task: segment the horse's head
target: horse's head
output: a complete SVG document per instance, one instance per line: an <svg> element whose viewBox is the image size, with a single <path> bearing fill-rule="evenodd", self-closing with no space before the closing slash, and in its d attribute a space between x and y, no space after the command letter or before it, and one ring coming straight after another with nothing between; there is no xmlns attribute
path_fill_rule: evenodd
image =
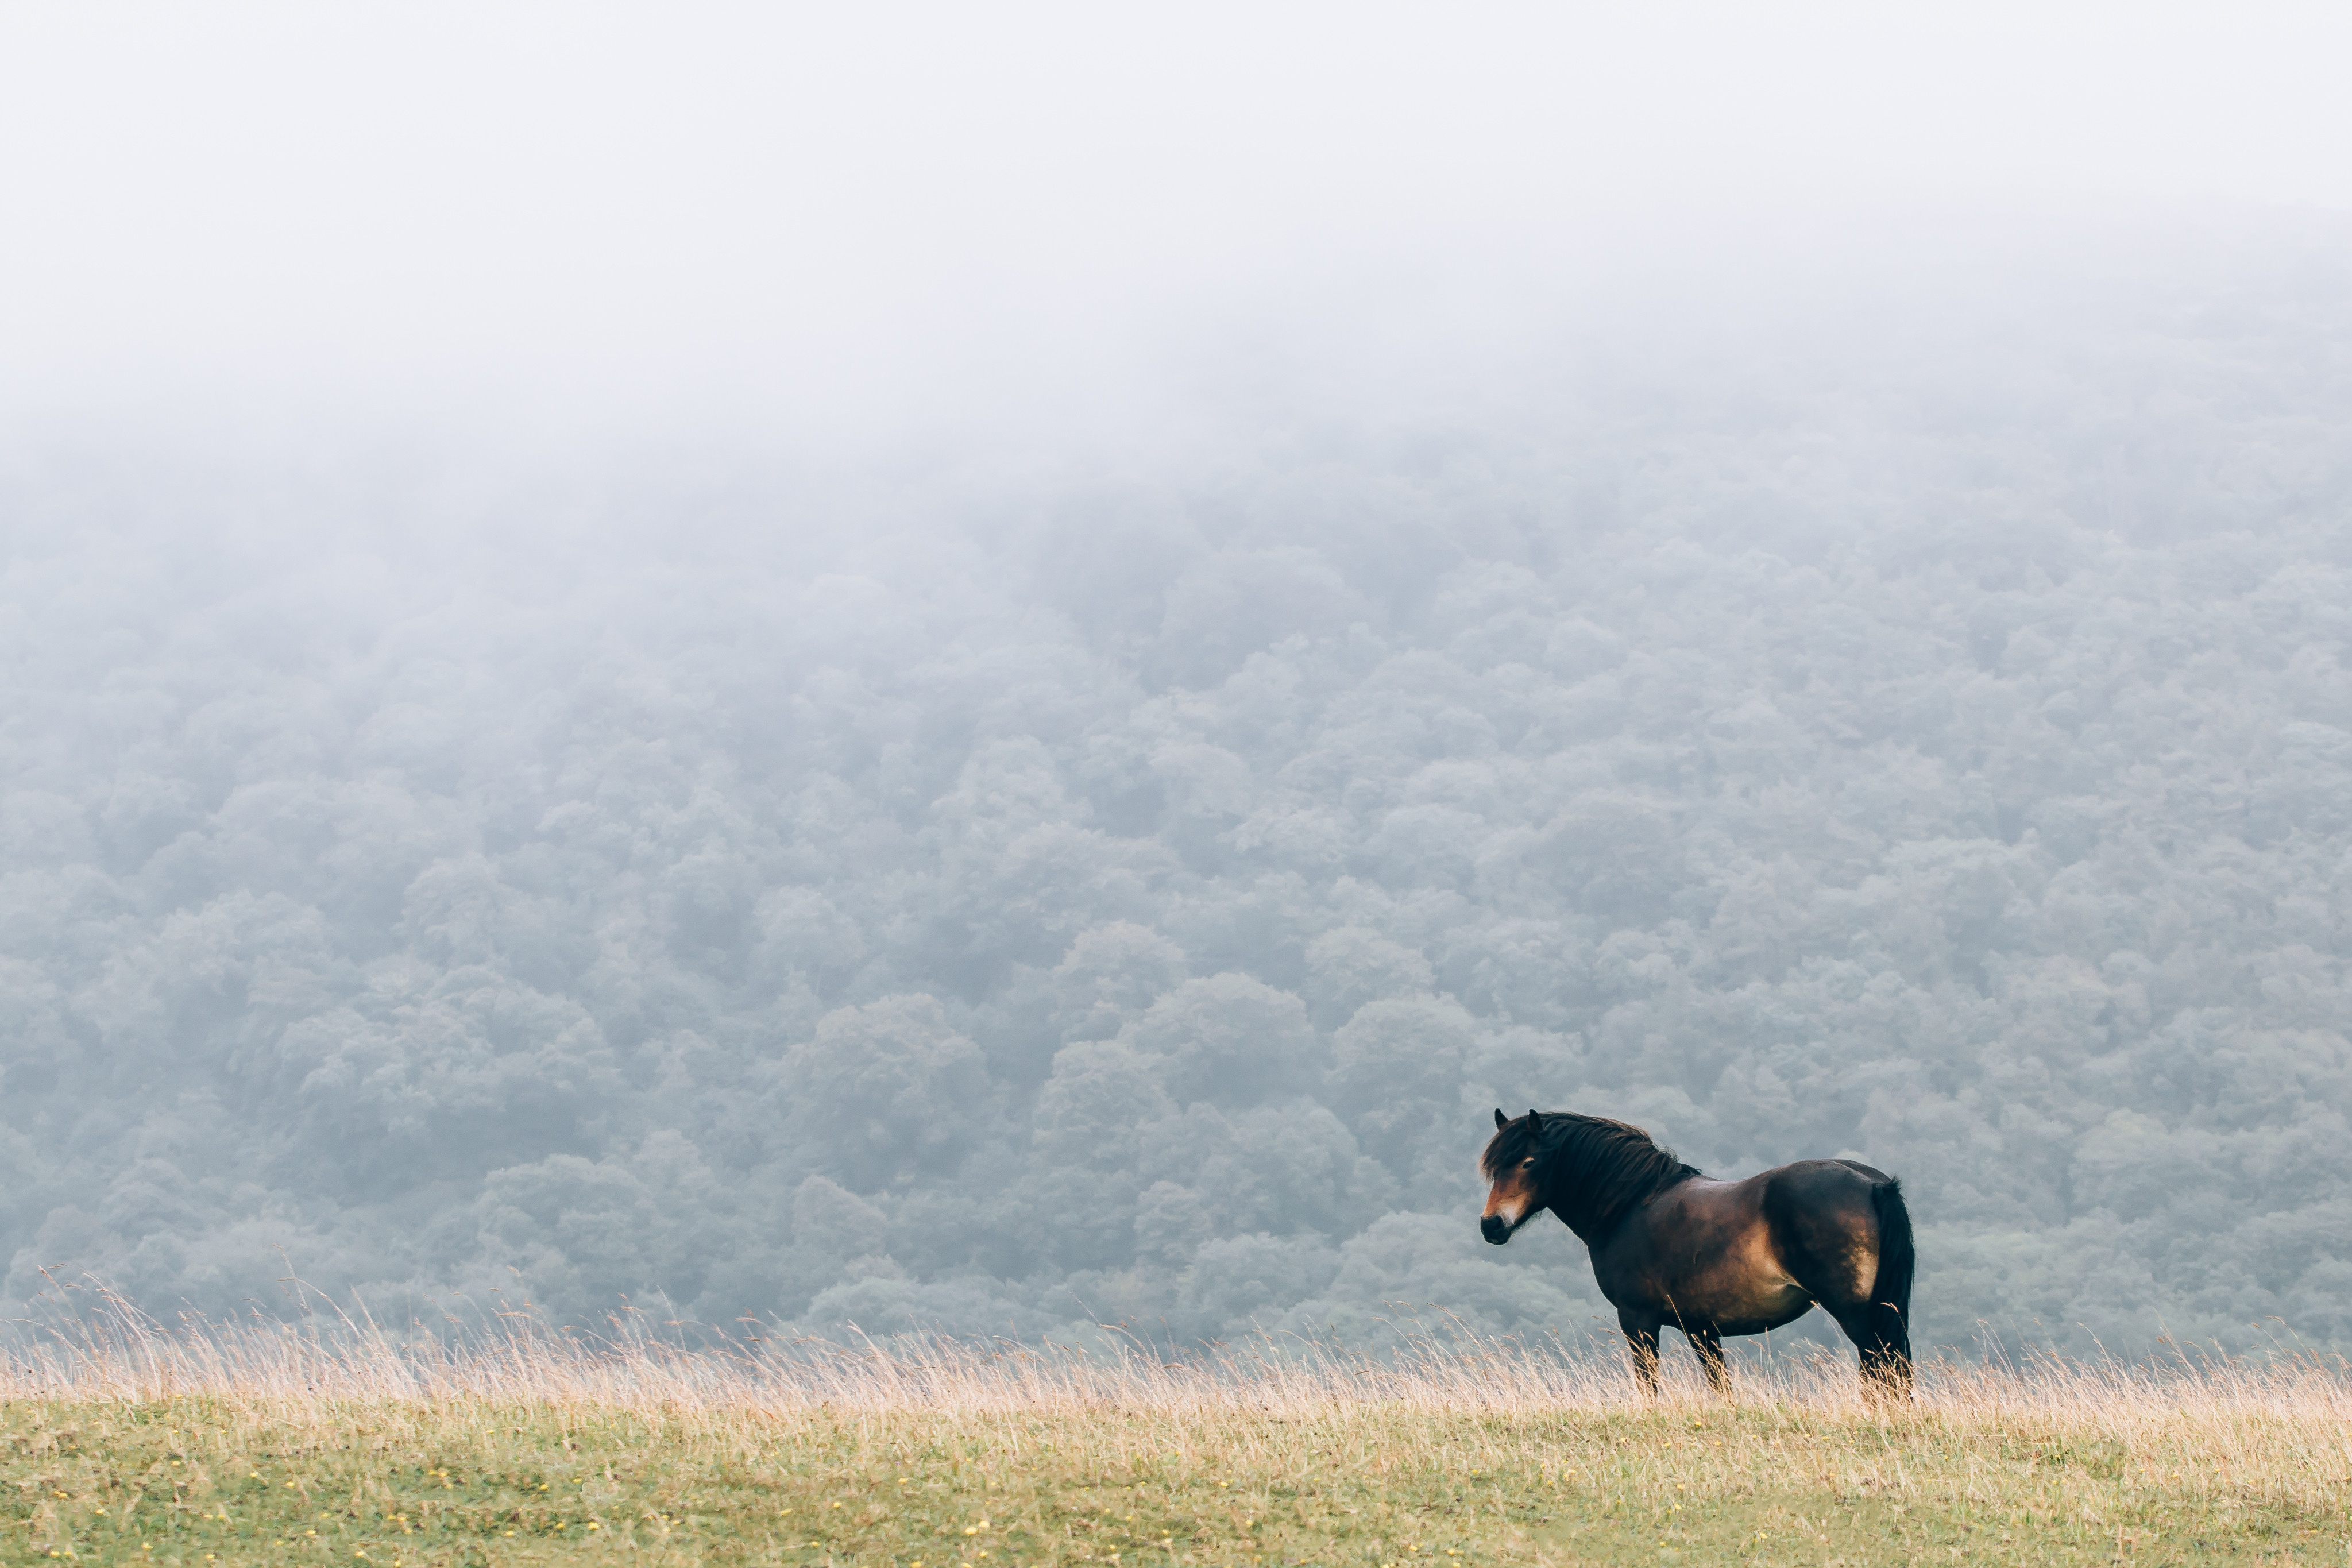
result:
<svg viewBox="0 0 2352 1568"><path fill-rule="evenodd" d="M1481 1167L1492 1184L1481 1221L1481 1233L1488 1242L1502 1246L1518 1227L1549 1205L1538 1187L1537 1168L1543 1130L1542 1113L1532 1110L1522 1119L1509 1119L1498 1107L1495 1112L1496 1131L1482 1156Z"/></svg>

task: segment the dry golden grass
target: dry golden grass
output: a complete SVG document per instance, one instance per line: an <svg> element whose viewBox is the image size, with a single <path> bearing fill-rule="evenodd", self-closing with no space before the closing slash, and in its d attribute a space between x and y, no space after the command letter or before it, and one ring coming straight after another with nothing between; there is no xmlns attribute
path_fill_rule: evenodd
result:
<svg viewBox="0 0 2352 1568"><path fill-rule="evenodd" d="M21 1349L2 1372L10 1531L0 1556L184 1562L529 1563L608 1553L652 1562L853 1562L954 1568L1034 1563L1529 1562L2346 1561L2352 1485L2352 1380L2312 1359L2138 1370L2042 1362L2021 1370L1932 1365L1909 1407L1871 1404L1843 1362L1749 1372L1736 1400L1708 1398L1681 1356L1666 1397L1637 1400L1618 1364L1507 1343L1423 1342L1385 1362L1272 1344L1192 1362L944 1344L899 1350L761 1344L690 1352L637 1337L592 1343L522 1321L454 1347L340 1322L331 1332L257 1324L171 1332L116 1310Z"/></svg>

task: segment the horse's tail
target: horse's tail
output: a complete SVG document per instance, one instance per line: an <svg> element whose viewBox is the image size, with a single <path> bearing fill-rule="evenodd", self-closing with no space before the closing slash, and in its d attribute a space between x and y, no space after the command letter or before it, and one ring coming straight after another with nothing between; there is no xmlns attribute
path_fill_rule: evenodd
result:
<svg viewBox="0 0 2352 1568"><path fill-rule="evenodd" d="M1912 1225L1897 1180L1890 1179L1873 1185L1872 1197L1878 1235L1878 1261L1868 1309L1867 1327L1870 1339L1864 1348L1864 1370L1893 1389L1907 1394L1914 1374L1908 1328L1916 1264Z"/></svg>

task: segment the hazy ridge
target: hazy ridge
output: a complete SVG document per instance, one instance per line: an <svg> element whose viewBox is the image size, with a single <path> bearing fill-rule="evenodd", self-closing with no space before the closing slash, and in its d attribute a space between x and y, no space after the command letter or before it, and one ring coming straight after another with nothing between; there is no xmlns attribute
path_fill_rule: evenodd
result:
<svg viewBox="0 0 2352 1568"><path fill-rule="evenodd" d="M968 450L835 468L676 455L491 476L430 450L322 463L292 476L97 443L21 446L5 473L0 805L0 1239L14 1301L88 1270L157 1310L235 1310L291 1271L398 1318L441 1292L519 1289L559 1314L659 1291L686 1316L1045 1334L1129 1319L1181 1342L1277 1324L1363 1335L1387 1302L1442 1303L1483 1330L1580 1330L1599 1309L1572 1237L1533 1231L1505 1253L1477 1241L1471 1163L1497 1102L1625 1115L1716 1173L1850 1151L1902 1173L1922 1227L1919 1333L1944 1343L1998 1330L2134 1351L2163 1332L2244 1342L2271 1315L2315 1344L2352 1336L2352 1055L2342 1029L2352 829L2352 488L2343 267L2303 239L2113 292L2089 283L1743 333L1582 331L1529 347L1512 380L1391 405L1297 389L1147 458L1002 461Z"/></svg>

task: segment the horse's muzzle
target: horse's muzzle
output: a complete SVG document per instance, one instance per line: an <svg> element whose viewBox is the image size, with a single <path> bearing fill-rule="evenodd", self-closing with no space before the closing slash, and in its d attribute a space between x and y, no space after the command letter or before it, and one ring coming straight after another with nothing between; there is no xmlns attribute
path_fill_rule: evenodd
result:
<svg viewBox="0 0 2352 1568"><path fill-rule="evenodd" d="M1502 1245L1509 1239L1512 1228L1500 1215L1489 1215L1481 1219L1481 1232L1486 1240L1492 1244Z"/></svg>

